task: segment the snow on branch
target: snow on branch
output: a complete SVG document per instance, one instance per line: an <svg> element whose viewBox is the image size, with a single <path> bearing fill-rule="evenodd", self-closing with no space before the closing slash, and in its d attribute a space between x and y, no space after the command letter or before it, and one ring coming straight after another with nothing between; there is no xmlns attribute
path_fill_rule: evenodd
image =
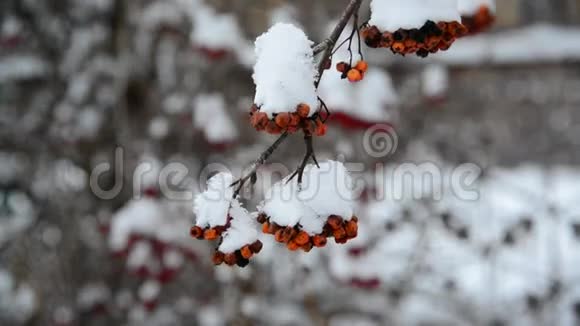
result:
<svg viewBox="0 0 580 326"><path fill-rule="evenodd" d="M290 24L275 24L269 31L258 37L255 44L257 60L254 70L253 78L256 85L256 91L254 103L271 118L274 113L289 112L294 112L299 104L305 104L314 109L317 105L317 93L314 85L317 74L314 62L312 46L313 42L309 40L303 31ZM310 110L309 116L313 114L315 110Z"/></svg>

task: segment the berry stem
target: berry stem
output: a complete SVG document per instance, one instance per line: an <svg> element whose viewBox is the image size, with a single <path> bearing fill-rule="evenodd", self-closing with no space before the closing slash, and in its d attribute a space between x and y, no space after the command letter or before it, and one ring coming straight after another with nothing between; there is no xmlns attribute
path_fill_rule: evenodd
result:
<svg viewBox="0 0 580 326"><path fill-rule="evenodd" d="M286 131L279 136L279 137L273 144L268 147L252 165L249 170L244 176L233 183L229 186L237 186L233 196L236 198L239 194L247 181L250 180L253 185L257 179L257 171L258 167L264 164L268 159L276 150L279 146L288 137L289 133Z"/></svg>
<svg viewBox="0 0 580 326"><path fill-rule="evenodd" d="M302 183L302 181L304 170L310 158L312 158L317 167L319 167L319 165L314 152L312 134L305 134L304 138L306 145L306 153L300 165L296 171L288 178L287 182L290 182L294 177L298 176L298 185L300 186Z"/></svg>

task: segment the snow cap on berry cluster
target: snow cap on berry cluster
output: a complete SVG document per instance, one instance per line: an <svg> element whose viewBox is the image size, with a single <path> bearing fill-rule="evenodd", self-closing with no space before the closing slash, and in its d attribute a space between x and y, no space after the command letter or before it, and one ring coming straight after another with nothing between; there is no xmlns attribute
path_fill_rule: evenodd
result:
<svg viewBox="0 0 580 326"><path fill-rule="evenodd" d="M376 26L382 31L394 32L400 29L408 29L421 28L427 21L442 22L461 21L459 13L457 0L372 0L371 5L372 14L369 23L372 26Z"/></svg>
<svg viewBox="0 0 580 326"><path fill-rule="evenodd" d="M256 91L254 103L259 106L261 111L267 113L270 118L274 113L285 112L294 112L299 104L307 104L311 107L310 116L314 113L317 106L317 98L316 89L314 85L317 72L314 62L312 46L313 42L309 40L303 31L291 24L279 23L270 28L267 32L258 37L255 43L255 49L257 61L254 67L253 79L256 85Z"/></svg>
<svg viewBox="0 0 580 326"><path fill-rule="evenodd" d="M300 224L305 231L311 234L316 234L320 233L329 215L337 215L349 220L354 214L353 183L350 174L342 163L334 161L321 162L320 169L314 165L308 165L304 171L302 185L298 184L297 177L287 183L287 178L274 185L267 191L265 199L259 210L269 216L271 221L279 225L293 226Z"/></svg>
<svg viewBox="0 0 580 326"><path fill-rule="evenodd" d="M495 0L458 0L458 6L460 15L472 15L476 13L481 7L485 7L489 8L494 13L496 8Z"/></svg>
<svg viewBox="0 0 580 326"><path fill-rule="evenodd" d="M229 213L232 218L230 226L223 236L223 240L218 249L220 251L226 253L231 253L253 243L258 240L259 235L258 231L259 227L254 218L241 205L236 199L232 203L231 208Z"/></svg>
<svg viewBox="0 0 580 326"><path fill-rule="evenodd" d="M234 191L231 185L233 181L233 177L230 173L224 172L220 172L208 180L207 189L202 193L197 195L194 201L193 211L196 217L196 225L203 228L208 227L222 226L226 225L229 211L233 198Z"/></svg>

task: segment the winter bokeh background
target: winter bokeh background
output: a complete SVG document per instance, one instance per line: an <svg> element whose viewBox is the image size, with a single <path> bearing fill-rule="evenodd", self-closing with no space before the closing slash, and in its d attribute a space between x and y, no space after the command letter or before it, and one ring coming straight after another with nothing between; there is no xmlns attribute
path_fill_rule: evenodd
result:
<svg viewBox="0 0 580 326"><path fill-rule="evenodd" d="M386 51L363 49L371 68L363 82L353 85L339 79L333 69L325 75L320 92L333 113L328 134L315 142L318 159L338 159L364 166L352 176L363 182L357 207L360 226L359 237L345 246L330 245L307 253L291 253L264 235L264 249L246 269L211 266L212 245L189 237L193 217L191 196L198 192L207 166L220 164L237 174L275 139L252 130L246 118L253 99L253 40L275 22L290 22L305 29L312 40L323 41L346 4L346 0L204 0L3 0L0 4L0 325L573 325L580 324L580 0L497 0L497 25L487 33L460 40L449 51L424 59L395 56ZM446 174L465 164L480 167L481 174L471 189L479 192L478 200L463 200L450 189ZM391 149L383 155L370 155L367 130L378 124L392 126ZM297 134L270 161L294 170L303 156L303 142ZM180 198L160 192L159 177L168 165L188 169L187 177L168 185ZM412 164L415 178L432 166L438 167L442 177L429 184L392 173L403 164ZM262 184L244 195L247 207L255 207L268 185ZM401 190L400 196L376 196ZM108 192L95 192L95 182ZM368 17L367 1L360 15ZM267 174L271 166L265 165L259 173Z"/></svg>

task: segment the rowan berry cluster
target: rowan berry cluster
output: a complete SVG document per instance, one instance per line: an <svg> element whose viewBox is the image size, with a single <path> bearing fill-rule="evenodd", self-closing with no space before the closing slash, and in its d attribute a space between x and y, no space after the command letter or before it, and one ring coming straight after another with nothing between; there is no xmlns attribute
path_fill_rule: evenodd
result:
<svg viewBox="0 0 580 326"><path fill-rule="evenodd" d="M366 44L372 48L390 48L393 53L403 55L415 53L418 57L427 57L429 54L447 50L457 39L467 34L468 30L463 24L455 21L449 22L439 22L427 21L420 29L400 29L394 32L386 31L382 32L375 26L364 26L361 32Z"/></svg>
<svg viewBox="0 0 580 326"><path fill-rule="evenodd" d="M308 253L314 247L324 247L327 243L327 238L334 237L335 243L343 244L357 236L358 230L358 217L352 216L348 221L339 216L333 215L329 216L325 224L321 233L312 235L302 229L300 225L288 226L282 226L272 221L266 214L263 213L258 216L258 222L262 224L262 233L274 235L277 242L285 244L290 251L296 251L300 249Z"/></svg>
<svg viewBox="0 0 580 326"><path fill-rule="evenodd" d="M257 240L251 244L246 245L239 249L233 252L225 253L217 249L212 258L213 265L220 265L223 263L227 264L228 266L232 266L236 265L240 267L245 267L254 254L258 254L261 250L263 246L262 241Z"/></svg>
<svg viewBox="0 0 580 326"><path fill-rule="evenodd" d="M225 231L230 225L231 220L231 216L228 216L227 224L223 226L219 226L202 228L198 226L193 226L190 231L190 235L194 238L200 240L214 241L218 239Z"/></svg>
<svg viewBox="0 0 580 326"><path fill-rule="evenodd" d="M466 16L462 16L462 23L467 29L469 35L477 34L486 30L495 22L495 16L492 11L488 6L481 6L474 15Z"/></svg>
<svg viewBox="0 0 580 326"><path fill-rule="evenodd" d="M276 135L285 132L294 133L301 130L310 135L322 136L326 135L327 127L319 114L310 115L311 109L309 105L305 104L299 104L296 108L295 112L287 112L273 113L271 119L265 112L261 112L259 107L257 105L253 105L250 111L250 124L258 131L264 131L270 134Z"/></svg>
<svg viewBox="0 0 580 326"><path fill-rule="evenodd" d="M349 82L358 82L364 79L364 74L368 71L368 66L367 61L361 60L354 66L346 62L340 62L335 66L338 72L342 73L341 78L344 79L348 78Z"/></svg>

